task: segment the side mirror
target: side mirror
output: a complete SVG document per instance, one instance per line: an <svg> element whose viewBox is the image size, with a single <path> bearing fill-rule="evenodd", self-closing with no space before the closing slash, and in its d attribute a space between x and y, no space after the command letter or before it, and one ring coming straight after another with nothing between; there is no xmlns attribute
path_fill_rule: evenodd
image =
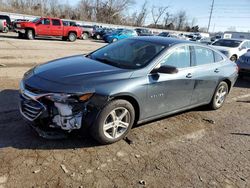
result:
<svg viewBox="0 0 250 188"><path fill-rule="evenodd" d="M176 67L165 65L160 66L162 67L156 68L150 72L153 73L158 73L169 74L173 74L178 73L178 69Z"/></svg>
<svg viewBox="0 0 250 188"><path fill-rule="evenodd" d="M250 52L250 49L248 49L247 52Z"/></svg>

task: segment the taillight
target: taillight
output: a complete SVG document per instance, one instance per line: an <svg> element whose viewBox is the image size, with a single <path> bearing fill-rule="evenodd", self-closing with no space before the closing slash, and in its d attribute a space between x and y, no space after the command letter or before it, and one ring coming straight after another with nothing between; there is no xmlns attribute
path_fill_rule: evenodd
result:
<svg viewBox="0 0 250 188"><path fill-rule="evenodd" d="M4 27L8 26L7 25L7 22L5 20L3 23Z"/></svg>

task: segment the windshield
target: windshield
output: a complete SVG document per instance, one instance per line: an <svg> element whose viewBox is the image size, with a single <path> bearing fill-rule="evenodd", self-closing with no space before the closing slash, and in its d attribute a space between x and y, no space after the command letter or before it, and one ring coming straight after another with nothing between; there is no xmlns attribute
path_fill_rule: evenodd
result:
<svg viewBox="0 0 250 188"><path fill-rule="evenodd" d="M237 40L229 40L221 39L223 40L219 40L213 43L212 45L218 46L231 47L239 47L242 42L243 41Z"/></svg>
<svg viewBox="0 0 250 188"><path fill-rule="evenodd" d="M39 19L40 21L40 18L36 18L31 22L36 23Z"/></svg>
<svg viewBox="0 0 250 188"><path fill-rule="evenodd" d="M146 41L131 39L126 39L106 46L98 50L87 56L87 57L116 67L126 69L138 69L147 66L151 60L155 57L167 47L160 44L159 44Z"/></svg>

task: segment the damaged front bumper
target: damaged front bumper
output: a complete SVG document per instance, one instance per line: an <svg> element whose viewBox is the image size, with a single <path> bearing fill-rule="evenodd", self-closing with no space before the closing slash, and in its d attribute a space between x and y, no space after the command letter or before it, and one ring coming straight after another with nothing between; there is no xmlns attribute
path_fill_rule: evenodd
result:
<svg viewBox="0 0 250 188"><path fill-rule="evenodd" d="M20 112L25 119L31 122L35 122L40 121L47 125L42 125L48 127L57 129L59 128L65 131L70 132L76 129L80 129L83 123L83 118L87 111L87 102L82 102L72 101L75 99L72 99L69 101L65 98L61 102L58 98L57 94L51 93L36 93L29 91L31 90L26 89L22 81L20 84L20 104L19 106ZM68 96L63 95L63 98ZM55 95L57 98L53 98Z"/></svg>

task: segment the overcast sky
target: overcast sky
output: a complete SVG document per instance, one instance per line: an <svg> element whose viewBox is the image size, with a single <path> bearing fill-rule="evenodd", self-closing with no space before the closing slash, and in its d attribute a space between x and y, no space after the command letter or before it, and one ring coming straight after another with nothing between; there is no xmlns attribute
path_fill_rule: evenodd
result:
<svg viewBox="0 0 250 188"><path fill-rule="evenodd" d="M215 0L214 9L211 24L210 31L224 31L234 27L238 31L250 31L250 0ZM175 13L181 10L185 10L191 22L193 18L197 18L197 24L201 27L207 27L211 8L212 0L148 0L148 7L151 7L153 4L158 7L161 6L170 6L169 9L170 13ZM136 4L131 7L130 13L140 8L144 2L144 0L135 0ZM146 24L149 24L152 20L150 11L147 17ZM72 4L72 5L76 5L79 0L69 0L68 2Z"/></svg>

